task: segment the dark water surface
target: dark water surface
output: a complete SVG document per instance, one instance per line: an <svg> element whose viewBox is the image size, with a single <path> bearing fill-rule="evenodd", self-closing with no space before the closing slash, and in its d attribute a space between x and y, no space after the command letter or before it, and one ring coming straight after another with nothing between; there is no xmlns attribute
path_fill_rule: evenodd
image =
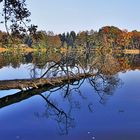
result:
<svg viewBox="0 0 140 140"><path fill-rule="evenodd" d="M139 55L113 56L111 58L103 56L101 58L94 56L92 60L91 57L83 57L84 60L78 58L86 69L89 69L89 65L95 60L107 60L103 62L99 62L94 69L100 69L100 74L106 79L105 83L99 75L96 79L87 78L71 85L64 85L64 87L60 89L56 88L44 92L40 95L33 95L18 102L17 92L21 90L0 90L0 140L71 140L94 140L92 139L101 140L140 140L140 86ZM0 80L11 79L36 78L43 74L48 67L48 64L43 67L39 67L37 62L29 62L23 63L22 58L21 61L14 64L19 65L13 67L12 61L1 65L0 74ZM2 99L9 95L13 95L15 97L15 101L8 104ZM2 62L6 61L5 56L1 54ZM75 71L74 65L76 65L76 61L71 68ZM45 58L46 62L48 62L48 58ZM73 62L70 58L69 63ZM27 59L24 55L23 59Z"/></svg>

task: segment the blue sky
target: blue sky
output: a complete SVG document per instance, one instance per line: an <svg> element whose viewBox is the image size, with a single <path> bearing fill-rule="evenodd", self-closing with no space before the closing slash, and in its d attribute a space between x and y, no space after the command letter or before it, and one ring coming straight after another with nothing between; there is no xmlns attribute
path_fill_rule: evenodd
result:
<svg viewBox="0 0 140 140"><path fill-rule="evenodd" d="M139 9L140 4L140 0L41 0L37 1L33 0L27 0L28 7L32 14L31 16L32 22L33 23L39 26L39 29L46 30L54 31L56 33L60 33L69 31L73 30L77 32L81 30L88 30L92 29L97 30L103 26L110 25L116 26L122 29L134 30L135 29L140 30L140 7Z"/></svg>

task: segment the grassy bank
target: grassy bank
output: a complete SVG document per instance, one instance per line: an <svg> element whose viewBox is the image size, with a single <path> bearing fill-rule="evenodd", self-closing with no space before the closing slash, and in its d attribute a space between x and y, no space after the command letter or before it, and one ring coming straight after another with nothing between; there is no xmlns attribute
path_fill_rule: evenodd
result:
<svg viewBox="0 0 140 140"><path fill-rule="evenodd" d="M1 48L0 46L0 53L3 52L7 51L9 50L5 48Z"/></svg>
<svg viewBox="0 0 140 140"><path fill-rule="evenodd" d="M126 54L140 54L140 50L138 49L125 49L124 52Z"/></svg>
<svg viewBox="0 0 140 140"><path fill-rule="evenodd" d="M32 48L28 47L18 48L10 47L12 48L6 48L0 47L0 53L5 52L19 52L23 53L36 52L51 52L55 53L59 52L60 53L65 53L63 54L70 52L75 52L84 53L88 51L87 49L79 47L80 48ZM108 47L108 49L100 47L98 48L90 49L90 51L95 51L99 53L108 53L113 52L117 53L132 54L140 54L140 50L138 49L133 49L117 50L118 49L114 50L113 48L113 51L110 47L110 50Z"/></svg>
<svg viewBox="0 0 140 140"><path fill-rule="evenodd" d="M41 51L46 51L46 49L42 49L30 48L19 48L21 49L17 48L4 48L0 47L0 53L3 52L9 51L10 52L18 52L16 51L23 52L28 52L26 53L30 52Z"/></svg>

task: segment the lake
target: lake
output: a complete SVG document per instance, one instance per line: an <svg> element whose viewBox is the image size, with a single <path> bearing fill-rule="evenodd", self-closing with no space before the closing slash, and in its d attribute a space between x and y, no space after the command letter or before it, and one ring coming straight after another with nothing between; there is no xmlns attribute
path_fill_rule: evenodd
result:
<svg viewBox="0 0 140 140"><path fill-rule="evenodd" d="M92 73L94 76L83 79L51 88L42 87L42 89L16 89L0 90L0 139L5 140L71 140L140 140L140 113L139 109L140 105L140 92L139 88L140 78L140 55L138 54L108 53L90 52L71 52L67 54L55 53L43 53L39 52L21 53L4 52L0 54L0 80L24 79L33 78L31 79L39 78L44 74L44 78L63 76L67 74L71 75L75 75L79 73ZM48 73L44 73L48 70Z"/></svg>

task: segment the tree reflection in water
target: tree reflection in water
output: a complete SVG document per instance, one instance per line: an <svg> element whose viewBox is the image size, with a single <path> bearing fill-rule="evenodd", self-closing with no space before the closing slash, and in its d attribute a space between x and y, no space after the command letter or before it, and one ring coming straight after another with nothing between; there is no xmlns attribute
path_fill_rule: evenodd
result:
<svg viewBox="0 0 140 140"><path fill-rule="evenodd" d="M83 92L81 87L83 86L86 80L97 94L98 94L100 103L104 105L107 101L108 97L114 93L115 89L119 87L122 83L119 78L117 73L125 70L131 67L127 64L128 59L123 57L117 56L115 57L111 54L104 54L96 55L94 51L94 53L87 57L87 54L83 55L74 52L64 55L58 55L60 56L56 59L47 58L46 60L47 55L44 56L43 65L38 65L41 64L36 62L41 60L37 59L33 62L34 66L31 70L34 79L37 75L36 69L43 69L47 70L39 77L41 78L45 77L45 78L61 76L65 75L68 79L72 76L74 77L80 73L89 73L94 75L92 76L81 79L77 79L76 81L68 81L60 85L53 85L49 87L43 86L38 89L34 88L28 90L19 92L13 95L5 96L0 99L0 108L16 103L29 98L35 95L39 95L43 98L46 103L45 110L43 113L36 113L36 116L41 117L45 117L50 118L56 121L58 125L61 134L68 134L69 129L73 128L76 122L75 118L72 114L73 110L82 108L80 101L75 99L73 95L77 94L81 99L86 100L87 98ZM54 92L55 93L59 91L61 95L61 100L65 102L66 106L62 106L62 102L55 101L52 96ZM90 112L93 112L93 106L92 102L88 102L87 106Z"/></svg>
<svg viewBox="0 0 140 140"><path fill-rule="evenodd" d="M84 84L84 80L88 80L90 84L100 97L100 103L105 103L106 101L106 97L108 97L108 95L112 95L113 91L121 84L119 78L116 76L96 75L96 76L81 80L77 82L69 83L62 85L53 89L53 87L50 87L50 89L46 87L43 87L39 89L32 89L22 92L24 91L15 94L4 97L0 99L0 106L1 108L11 104L16 103L29 98L35 95L40 95L46 102L45 110L43 114L36 113L36 116L40 117L44 117L44 116L50 119L52 119L56 121L58 125L60 132L60 134L68 134L69 129L73 128L75 125L75 119L73 115L72 117L72 111L76 109L80 109L81 105L81 103L74 98L72 94L76 94L84 100L86 100L87 99L85 94L83 93L82 92L80 88ZM63 105L62 107L61 102L57 102L52 99L51 96L57 91L58 91L62 94L61 95L62 100L67 104L64 106ZM87 108L88 106L90 112L93 112L93 105L90 101L87 105Z"/></svg>
<svg viewBox="0 0 140 140"><path fill-rule="evenodd" d="M88 80L91 86L92 86L99 96L100 100L100 103L104 104L109 96L112 95L114 90L121 84L119 79L117 76L113 77L109 76L110 77L104 76L106 77L101 76L97 76L96 78L94 77L86 79L84 79L78 82L77 85L75 83L71 84L69 84L69 83L60 88L60 87L54 90L51 90L46 93L40 94L40 95L46 102L46 108L43 114L36 113L37 117L45 117L50 118L56 121L58 125L60 132L60 134L68 134L68 130L74 127L75 125L75 119L73 115L72 117L72 113L75 109L79 109L81 108L81 104L80 101L76 100L78 98L74 98L73 94L77 94L81 99L86 100L86 95L83 94L80 88L84 82L84 80ZM60 94L61 92L61 100L64 102L65 106L62 106L62 102L57 102L50 97L58 90ZM90 112L93 112L93 106L92 102L88 102L87 106ZM102 81L101 79L102 77ZM98 80L98 84L97 82ZM100 84L99 82L100 80Z"/></svg>

